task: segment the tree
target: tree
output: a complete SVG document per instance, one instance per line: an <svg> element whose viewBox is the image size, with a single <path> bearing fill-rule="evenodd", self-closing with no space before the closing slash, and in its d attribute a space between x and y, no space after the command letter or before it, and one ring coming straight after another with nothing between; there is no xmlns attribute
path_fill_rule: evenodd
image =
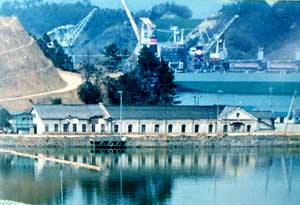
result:
<svg viewBox="0 0 300 205"><path fill-rule="evenodd" d="M47 34L44 34L42 38L38 39L37 42L42 51L43 51L44 55L52 61L55 67L60 68L67 71L73 71L73 65L72 58L65 53L63 49L58 43L56 40L52 42L50 38Z"/></svg>
<svg viewBox="0 0 300 205"><path fill-rule="evenodd" d="M108 67L106 68L112 71L117 70L120 68L121 63L122 59L121 56L120 51L116 44L111 44L107 46L106 45L104 52L104 56L105 54L106 59L104 63L104 66Z"/></svg>
<svg viewBox="0 0 300 205"><path fill-rule="evenodd" d="M102 96L100 88L96 85L88 81L87 82L81 85L78 90L78 95L82 101L86 104L97 104L101 102L102 100Z"/></svg>
<svg viewBox="0 0 300 205"><path fill-rule="evenodd" d="M174 82L174 75L173 71L169 68L167 62L166 63L162 57L162 59L160 65L160 66L157 71L157 76L158 80L154 89L157 97L156 102L158 102L160 104L172 104L174 101L174 97L176 94L176 85Z"/></svg>
<svg viewBox="0 0 300 205"><path fill-rule="evenodd" d="M92 64L87 62L85 62L81 64L79 69L80 71L84 76L86 81L89 82L90 82L93 75L94 74L95 74L97 69L96 69L95 65Z"/></svg>
<svg viewBox="0 0 300 205"><path fill-rule="evenodd" d="M2 129L10 126L9 120L11 119L11 115L10 114L6 109L2 108L0 108L0 128Z"/></svg>
<svg viewBox="0 0 300 205"><path fill-rule="evenodd" d="M182 18L188 19L192 17L192 12L187 6L175 4L176 3L172 3L166 2L168 3L163 3L153 6L151 10L150 18L153 20L158 19L164 15L168 13L171 13L176 15Z"/></svg>
<svg viewBox="0 0 300 205"><path fill-rule="evenodd" d="M56 105L62 104L62 99L60 98L55 98L51 100L51 104Z"/></svg>
<svg viewBox="0 0 300 205"><path fill-rule="evenodd" d="M125 74L117 80L105 79L106 85L108 89L108 94L110 99L113 104L118 104L119 102L118 90L123 90L124 104L140 104L147 105L168 104L173 104L176 91L176 86L173 81L174 81L174 76L172 70L169 68L167 63L162 58L161 62L149 48L145 47L141 51L138 60L137 68L133 71Z"/></svg>

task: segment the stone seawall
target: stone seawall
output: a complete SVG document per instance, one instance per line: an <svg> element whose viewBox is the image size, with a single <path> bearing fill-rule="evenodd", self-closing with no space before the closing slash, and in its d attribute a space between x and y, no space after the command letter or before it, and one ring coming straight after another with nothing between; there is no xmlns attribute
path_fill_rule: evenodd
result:
<svg viewBox="0 0 300 205"><path fill-rule="evenodd" d="M278 136L260 135L252 136L246 135L248 136L226 136L222 137L216 136L200 136L196 137L182 136L173 136L167 137L151 136L127 137L127 146L131 148L152 147L260 147L267 146L265 147L290 146L300 146L300 135L288 136ZM90 147L90 140L118 140L118 137L114 137L76 136L12 136L0 136L0 147L57 147L61 148L80 147Z"/></svg>

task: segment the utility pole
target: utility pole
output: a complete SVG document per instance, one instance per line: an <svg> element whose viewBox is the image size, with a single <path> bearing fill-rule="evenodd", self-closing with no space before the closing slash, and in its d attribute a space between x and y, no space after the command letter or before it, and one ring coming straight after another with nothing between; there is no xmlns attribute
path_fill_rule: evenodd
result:
<svg viewBox="0 0 300 205"><path fill-rule="evenodd" d="M269 88L270 98L270 102L269 107L270 111L272 111L272 107L273 95L273 87L271 87Z"/></svg>
<svg viewBox="0 0 300 205"><path fill-rule="evenodd" d="M123 135L122 137L123 133L123 91L122 92L121 90L117 92L120 94L120 137L122 141L123 139Z"/></svg>
<svg viewBox="0 0 300 205"><path fill-rule="evenodd" d="M216 123L217 135L219 132L219 121L220 107L220 95L224 92L221 90L216 91L218 92L217 99L217 125Z"/></svg>
<svg viewBox="0 0 300 205"><path fill-rule="evenodd" d="M290 118L292 113L292 110L294 106L297 93L297 91L294 91L294 94L292 98L288 113L286 122L285 129L284 131L287 132L289 121Z"/></svg>

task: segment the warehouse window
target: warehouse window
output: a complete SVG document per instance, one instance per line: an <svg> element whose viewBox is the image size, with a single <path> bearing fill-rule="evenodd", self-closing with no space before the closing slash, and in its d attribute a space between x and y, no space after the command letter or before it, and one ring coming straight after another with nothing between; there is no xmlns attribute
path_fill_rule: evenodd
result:
<svg viewBox="0 0 300 205"><path fill-rule="evenodd" d="M170 124L168 126L168 133L172 133L173 131L173 126L174 125Z"/></svg>
<svg viewBox="0 0 300 205"><path fill-rule="evenodd" d="M115 124L114 127L114 133L118 133L119 131L119 125Z"/></svg>
<svg viewBox="0 0 300 205"><path fill-rule="evenodd" d="M77 131L77 124L73 124L73 133L76 133Z"/></svg>
<svg viewBox="0 0 300 205"><path fill-rule="evenodd" d="M91 128L93 133L97 132L96 131L96 125L94 124L92 124Z"/></svg>
<svg viewBox="0 0 300 205"><path fill-rule="evenodd" d="M133 126L131 125L133 124L129 124L128 127L128 133L132 133Z"/></svg>
<svg viewBox="0 0 300 205"><path fill-rule="evenodd" d="M56 134L59 130L59 125L58 124L54 124L54 132L56 132Z"/></svg>
<svg viewBox="0 0 300 205"><path fill-rule="evenodd" d="M195 133L199 133L199 129L200 127L197 123L195 126L194 132L195 130Z"/></svg>
<svg viewBox="0 0 300 205"><path fill-rule="evenodd" d="M223 128L223 132L226 133L228 132L228 125L224 125Z"/></svg>
<svg viewBox="0 0 300 205"><path fill-rule="evenodd" d="M68 132L68 124L64 124L63 126L63 130L65 133Z"/></svg>
<svg viewBox="0 0 300 205"><path fill-rule="evenodd" d="M184 123L181 127L181 132L184 133L186 132L186 125Z"/></svg>
<svg viewBox="0 0 300 205"><path fill-rule="evenodd" d="M48 133L49 131L49 124L45 124L45 132Z"/></svg>
<svg viewBox="0 0 300 205"><path fill-rule="evenodd" d="M147 125L143 124L141 126L141 133L145 133L146 131L146 126Z"/></svg>
<svg viewBox="0 0 300 205"><path fill-rule="evenodd" d="M156 124L154 128L154 132L157 133L161 132L160 131L160 127L159 124Z"/></svg>
<svg viewBox="0 0 300 205"><path fill-rule="evenodd" d="M85 128L87 128L86 125L87 124L82 124L82 131L83 133L87 132L87 129Z"/></svg>
<svg viewBox="0 0 300 205"><path fill-rule="evenodd" d="M211 133L213 132L213 125L211 123L208 127L208 132Z"/></svg>

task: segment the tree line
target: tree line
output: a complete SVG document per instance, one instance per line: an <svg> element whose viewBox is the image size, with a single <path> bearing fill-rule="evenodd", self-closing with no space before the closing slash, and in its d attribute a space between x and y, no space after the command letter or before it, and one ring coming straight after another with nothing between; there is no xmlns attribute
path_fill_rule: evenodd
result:
<svg viewBox="0 0 300 205"><path fill-rule="evenodd" d="M125 73L118 78L104 77L100 75L101 81L106 88L109 101L112 104L120 104L120 97L118 91L122 90L123 94L124 104L131 105L157 105L161 104L166 105L170 105L175 102L176 90L176 86L174 82L174 76L173 71L169 68L168 63L163 60L165 59L159 59L148 47L143 47L139 54L137 64L134 70ZM78 89L78 94L84 103L91 104L98 103L103 101L103 95L99 85L99 81L97 80L97 76L91 77L93 75L86 75L86 82ZM83 65L84 73L95 73L95 71L90 72L87 70L96 70L95 66L89 67L92 65ZM116 46L109 46L108 49ZM114 62L111 66L116 64Z"/></svg>

